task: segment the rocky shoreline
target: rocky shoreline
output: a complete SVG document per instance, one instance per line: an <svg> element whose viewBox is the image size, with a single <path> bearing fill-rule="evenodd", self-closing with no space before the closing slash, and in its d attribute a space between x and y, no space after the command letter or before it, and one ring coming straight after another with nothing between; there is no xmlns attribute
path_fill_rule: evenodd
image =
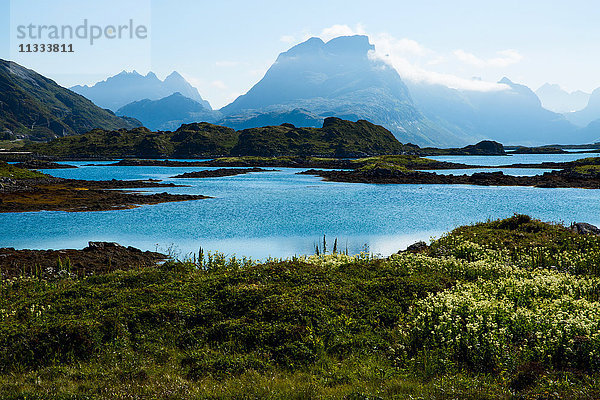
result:
<svg viewBox="0 0 600 400"><path fill-rule="evenodd" d="M0 178L0 212L57 211L100 211L130 209L146 204L156 204L168 202L205 199L210 197L199 195L177 195L164 192L160 193L144 194L138 191L110 190L114 189L134 189L168 187L175 187L182 186L171 183L166 184L153 180L146 180L124 181L119 180L99 181L91 181L45 177L44 178L22 179Z"/></svg>
<svg viewBox="0 0 600 400"><path fill-rule="evenodd" d="M416 171L403 171L381 168L375 168L370 170L336 171L316 170L312 169L298 173L301 174L321 176L326 181L358 183L397 184L457 184L487 186L530 186L544 188L577 188L600 189L600 173L584 174L571 170L566 170L547 172L541 175L531 176L516 176L506 175L501 172L483 172L470 175L442 175L430 172Z"/></svg>
<svg viewBox="0 0 600 400"><path fill-rule="evenodd" d="M125 247L113 242L89 242L88 246L81 250L72 249L52 250L16 250L12 248L0 248L0 277L5 278L20 276L35 276L46 279L50 279L71 274L79 276L110 272L118 269L123 270L153 266L167 259L166 255L157 252L143 251L133 247Z"/></svg>
<svg viewBox="0 0 600 400"><path fill-rule="evenodd" d="M224 167L243 168L266 167L291 168L313 168L336 169L353 169L357 167L357 162L353 159L342 159L309 157L230 157L228 158L217 158L212 160L202 161L186 161L166 160L144 159L126 159L110 164L103 164L100 166L153 166L176 167ZM438 169L461 169L480 168L479 166L448 162L429 160L426 164L417 161L413 162L408 162L405 164L407 168ZM414 155L415 160L420 159ZM94 166L98 164L90 164L90 166Z"/></svg>
<svg viewBox="0 0 600 400"><path fill-rule="evenodd" d="M222 168L214 170L207 170L191 172L187 172L179 175L173 176L170 178L205 178L218 177L233 176L251 173L256 172L264 172L277 171L275 170L271 170L255 167L251 168Z"/></svg>

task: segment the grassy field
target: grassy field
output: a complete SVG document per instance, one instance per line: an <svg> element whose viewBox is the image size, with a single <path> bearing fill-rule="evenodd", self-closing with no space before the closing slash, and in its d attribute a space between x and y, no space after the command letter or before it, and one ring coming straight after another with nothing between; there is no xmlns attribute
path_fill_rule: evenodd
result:
<svg viewBox="0 0 600 400"><path fill-rule="evenodd" d="M12 165L2 161L0 161L0 178L20 179L24 179L39 178L47 177L47 175L34 170L30 170L16 167Z"/></svg>
<svg viewBox="0 0 600 400"><path fill-rule="evenodd" d="M68 261L57 262L52 278L38 274L3 280L0 287L0 397L11 399L217 399L283 399L298 398L371 399L390 398L523 399L600 398L600 267L600 237L577 235L561 225L546 224L518 214L512 218L462 227L442 237L418 254L404 253L383 259L367 255L326 254L263 262L199 254L153 268L124 265L112 273L82 277L71 274Z"/></svg>

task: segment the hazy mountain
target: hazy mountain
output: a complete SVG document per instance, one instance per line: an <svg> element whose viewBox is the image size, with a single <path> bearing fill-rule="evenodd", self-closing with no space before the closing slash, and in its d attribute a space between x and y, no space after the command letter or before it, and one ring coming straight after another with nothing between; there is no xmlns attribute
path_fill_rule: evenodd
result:
<svg viewBox="0 0 600 400"><path fill-rule="evenodd" d="M163 98L177 92L202 104L208 109L211 109L210 104L201 97L197 89L192 86L178 73L174 71L162 81L152 72L144 76L135 71L131 72L122 71L122 72L103 81L97 83L92 86L86 86L77 85L70 89L88 98L101 107L110 109L114 111L132 102L145 99L156 100Z"/></svg>
<svg viewBox="0 0 600 400"><path fill-rule="evenodd" d="M11 61L0 60L0 133L7 133L11 136L20 136L35 139L44 139L86 132L94 128L116 129L123 128L132 128L139 125L139 121L128 120L115 116L112 112L100 108L84 97L58 85L53 81L33 71Z"/></svg>
<svg viewBox="0 0 600 400"><path fill-rule="evenodd" d="M582 91L575 91L570 93L561 88L559 85L546 83L535 92L541 102L543 107L549 110L559 113L564 113L576 111L585 108L591 95Z"/></svg>
<svg viewBox="0 0 600 400"><path fill-rule="evenodd" d="M507 78L503 78L499 83L505 85L506 89L489 92L457 90L443 86L424 83L409 83L410 90L416 105L423 114L438 125L453 132L495 140L507 144L525 144L572 143L577 141L573 135L577 129L561 115L544 109L535 93L528 87L514 83Z"/></svg>
<svg viewBox="0 0 600 400"><path fill-rule="evenodd" d="M566 113L565 117L574 124L583 127L600 118L600 88L596 88L591 94L588 102L586 107L581 110L574 112Z"/></svg>
<svg viewBox="0 0 600 400"><path fill-rule="evenodd" d="M582 137L584 143L596 143L600 142L600 118L591 122L585 127L580 129L577 133L578 137Z"/></svg>
<svg viewBox="0 0 600 400"><path fill-rule="evenodd" d="M326 43L318 38L312 38L280 54L263 78L244 95L220 110L226 117L219 123L239 129L254 126L279 124L287 117L296 116L295 125L319 127L325 117L332 116L354 121L364 119L387 128L402 142L409 142L425 145L453 145L473 142L473 138L438 129L415 108L407 88L395 69L382 62L369 57L369 52L374 49L366 36L348 36L333 39Z"/></svg>
<svg viewBox="0 0 600 400"><path fill-rule="evenodd" d="M152 130L177 130L182 124L196 122L214 122L222 115L217 111L213 111L204 104L184 96L181 93L177 92L158 100L152 100L146 99L133 102L117 110L116 114L135 118L142 122L144 126Z"/></svg>

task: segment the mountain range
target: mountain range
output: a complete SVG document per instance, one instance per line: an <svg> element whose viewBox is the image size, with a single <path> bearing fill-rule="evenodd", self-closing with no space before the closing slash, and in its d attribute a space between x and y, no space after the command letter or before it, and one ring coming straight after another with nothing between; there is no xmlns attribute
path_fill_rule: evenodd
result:
<svg viewBox="0 0 600 400"><path fill-rule="evenodd" d="M102 108L107 108L114 111L132 102L145 99L156 100L166 97L174 93L178 92L187 97L198 102L208 109L212 109L209 103L201 97L197 89L188 83L178 72L174 71L162 81L152 72L144 76L135 71L131 72L122 71L122 72L103 81L97 83L92 86L83 85L72 86L70 89L86 97Z"/></svg>
<svg viewBox="0 0 600 400"><path fill-rule="evenodd" d="M452 89L444 86L425 83L409 83L409 89L418 108L436 124L454 132L461 132L465 135L483 137L508 144L516 144L535 145L547 143L571 143L577 128L567 121L563 115L544 109L535 93L525 86L516 84L505 77L497 83L505 88L493 91L472 91Z"/></svg>
<svg viewBox="0 0 600 400"><path fill-rule="evenodd" d="M565 114L566 118L574 124L581 127L585 127L594 121L600 119L600 87L592 92L586 107L578 111L576 111Z"/></svg>
<svg viewBox="0 0 600 400"><path fill-rule="evenodd" d="M10 138L27 138L39 140L47 140L56 137L84 133L94 128L119 129L140 126L140 122L131 118L119 118L110 111L100 108L86 98L65 88L60 86L53 81L12 61L0 60L0 135Z"/></svg>
<svg viewBox="0 0 600 400"><path fill-rule="evenodd" d="M352 120L365 119L388 128L400 141L432 145L446 145L469 141L450 132L440 130L419 112L412 100L408 89L395 69L381 61L372 59L368 53L375 49L366 36L348 36L335 38L327 42L317 38L312 38L280 54L263 78L246 93L220 110L224 117L219 123L239 129L258 124L278 124L289 115L300 117L293 122L305 126L320 126L324 118L331 116Z"/></svg>
<svg viewBox="0 0 600 400"><path fill-rule="evenodd" d="M555 84L546 83L536 90L535 93L540 100L544 108L559 113L567 113L581 110L587 106L591 94L579 90L570 93L560 87L559 85Z"/></svg>
<svg viewBox="0 0 600 400"><path fill-rule="evenodd" d="M122 72L92 86L76 86L71 88L88 97L98 105L112 109L126 119L118 118L110 111L94 107L94 122L56 132L56 127L50 129L56 135L79 133L87 127L115 128L116 124L135 124L137 120L152 130L175 131L181 125L196 122L210 122L238 130L289 123L299 127L321 127L326 118L333 117L354 121L365 120L388 128L400 142L423 146L454 147L489 139L509 145L537 145L553 143L587 143L600 139L600 88L592 93L583 109L563 114L546 109L550 106L556 110L580 107L587 95L582 92L567 93L556 85L544 85L536 92L505 77L499 81L494 90L480 91L455 89L425 82L404 81L393 67L373 55L374 47L364 35L338 37L326 42L318 38L311 38L280 54L261 80L246 93L219 110L213 110L208 102L202 99L198 91L176 71L162 81L151 71L144 76L136 72ZM35 112L25 110L23 115L11 118L6 111L0 115L4 119L38 127ZM54 104L59 96L36 95L35 99L46 109L61 110ZM36 94L26 80L15 83L26 95ZM76 94L55 84L65 93ZM44 134L30 136L44 139Z"/></svg>

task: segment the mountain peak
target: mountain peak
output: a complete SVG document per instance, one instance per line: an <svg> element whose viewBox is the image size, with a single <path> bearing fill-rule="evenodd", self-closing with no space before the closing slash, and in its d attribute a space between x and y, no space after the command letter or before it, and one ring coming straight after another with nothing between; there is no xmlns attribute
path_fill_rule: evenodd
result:
<svg viewBox="0 0 600 400"><path fill-rule="evenodd" d="M508 77L504 77L499 81L497 82L500 84L505 84L511 86L515 85L514 84Z"/></svg>
<svg viewBox="0 0 600 400"><path fill-rule="evenodd" d="M211 109L210 105L207 101L203 100L196 88L191 85L178 73L174 71L168 76L164 80L160 80L154 72L150 71L145 75L141 75L136 71L131 72L124 71L103 81L99 82L92 86L75 86L70 89L88 98L101 107L110 109L114 111L132 102L145 99L156 100L166 97L176 92L180 92L184 96L201 103L206 108Z"/></svg>
<svg viewBox="0 0 600 400"><path fill-rule="evenodd" d="M284 57L286 56L291 57L307 53L312 53L321 49L325 44L322 39L316 37L312 37L307 40L294 46L287 51L279 55Z"/></svg>
<svg viewBox="0 0 600 400"><path fill-rule="evenodd" d="M180 74L176 71L174 71L165 78L165 82L170 81L185 81L185 78Z"/></svg>
<svg viewBox="0 0 600 400"><path fill-rule="evenodd" d="M368 36L362 35L355 35L353 36L342 36L332 39L325 44L325 48L329 51L336 54L353 53L366 53L371 50L374 50L374 45L370 44Z"/></svg>

